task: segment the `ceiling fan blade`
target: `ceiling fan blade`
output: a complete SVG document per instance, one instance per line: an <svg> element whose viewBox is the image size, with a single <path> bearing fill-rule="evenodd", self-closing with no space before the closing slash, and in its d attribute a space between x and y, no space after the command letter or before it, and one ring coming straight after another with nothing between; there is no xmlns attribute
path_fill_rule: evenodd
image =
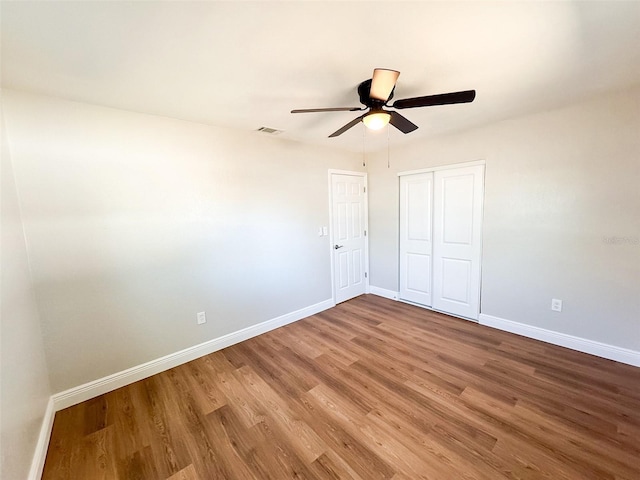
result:
<svg viewBox="0 0 640 480"><path fill-rule="evenodd" d="M413 123L399 113L394 111L390 111L388 112L391 116L389 123L401 131L405 134L409 133L419 128Z"/></svg>
<svg viewBox="0 0 640 480"><path fill-rule="evenodd" d="M346 111L360 111L365 110L365 108L357 107L331 107L329 108L324 108L302 109L297 109L291 110L291 113L304 113L323 112Z"/></svg>
<svg viewBox="0 0 640 480"><path fill-rule="evenodd" d="M374 99L386 102L394 89L396 82L400 72L398 71L387 69L374 69L370 91L370 97Z"/></svg>
<svg viewBox="0 0 640 480"><path fill-rule="evenodd" d="M364 116L364 114L348 123L330 135L329 134L329 138L336 137L347 131L347 130L351 128L361 121Z"/></svg>
<svg viewBox="0 0 640 480"><path fill-rule="evenodd" d="M466 91L454 92L450 93L418 97L403 99L395 101L392 106L394 108L400 109L420 107L441 105L472 102L475 98L476 94L475 90L468 90Z"/></svg>

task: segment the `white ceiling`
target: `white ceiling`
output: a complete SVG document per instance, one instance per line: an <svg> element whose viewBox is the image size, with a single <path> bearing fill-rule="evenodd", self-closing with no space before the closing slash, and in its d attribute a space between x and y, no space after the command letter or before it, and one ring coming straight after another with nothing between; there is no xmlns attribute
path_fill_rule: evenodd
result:
<svg viewBox="0 0 640 480"><path fill-rule="evenodd" d="M567 104L604 91L640 84L640 2L482 2L397 2L263 2L1 2L2 39L2 86L102 105L246 130L265 126L284 129L283 137L358 151L363 149L363 129L358 125L340 137L328 140L326 136L359 114L349 112L290 115L291 108L359 106L356 85L370 77L374 66L401 70L394 99L470 89L478 90L475 103L404 110L403 114L421 128L407 136L392 128L390 132L391 144L479 125ZM386 132L367 135L367 150L386 145Z"/></svg>

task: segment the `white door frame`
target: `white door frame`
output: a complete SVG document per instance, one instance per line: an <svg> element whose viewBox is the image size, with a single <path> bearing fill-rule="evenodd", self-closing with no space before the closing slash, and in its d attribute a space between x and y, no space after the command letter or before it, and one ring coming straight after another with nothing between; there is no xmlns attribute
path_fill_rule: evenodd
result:
<svg viewBox="0 0 640 480"><path fill-rule="evenodd" d="M340 170L338 169L329 169L328 172L329 229L329 248L331 271L331 291L333 303L336 306L335 275L335 261L334 256L336 252L333 247L334 243L333 220L333 203L332 180L332 175L347 175L363 177L365 190L364 195L364 209L365 251L365 293L370 293L369 260L369 238L368 215L368 177L366 172Z"/></svg>
<svg viewBox="0 0 640 480"><path fill-rule="evenodd" d="M447 170L451 169L469 167L474 166L481 165L486 167L486 160L477 160L475 161L464 162L458 163L441 165L414 170L398 172L397 175L398 177L415 174L433 172L443 170Z"/></svg>

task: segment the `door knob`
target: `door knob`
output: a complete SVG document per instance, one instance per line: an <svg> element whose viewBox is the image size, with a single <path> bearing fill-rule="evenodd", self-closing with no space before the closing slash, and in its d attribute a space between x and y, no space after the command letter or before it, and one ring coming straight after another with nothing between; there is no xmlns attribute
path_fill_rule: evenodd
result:
<svg viewBox="0 0 640 480"><path fill-rule="evenodd" d="M334 249L336 250L344 247L342 246L344 245L334 245Z"/></svg>

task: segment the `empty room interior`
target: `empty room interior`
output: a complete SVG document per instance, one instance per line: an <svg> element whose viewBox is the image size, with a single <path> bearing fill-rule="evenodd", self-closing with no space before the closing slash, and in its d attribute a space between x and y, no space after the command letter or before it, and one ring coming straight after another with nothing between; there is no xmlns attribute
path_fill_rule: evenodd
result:
<svg viewBox="0 0 640 480"><path fill-rule="evenodd" d="M640 478L640 1L311 2L59 1L0 2L1 54L1 183L0 476L3 480L386 479L470 479L631 480Z"/></svg>

